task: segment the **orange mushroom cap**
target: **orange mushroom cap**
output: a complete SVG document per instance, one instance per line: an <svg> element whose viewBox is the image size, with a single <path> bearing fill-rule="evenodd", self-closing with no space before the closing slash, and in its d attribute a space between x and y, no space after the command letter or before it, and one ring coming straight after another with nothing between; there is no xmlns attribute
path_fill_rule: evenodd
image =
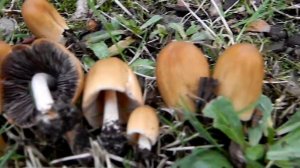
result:
<svg viewBox="0 0 300 168"><path fill-rule="evenodd" d="M11 51L11 46L5 42L4 41L0 41L0 63L1 63L4 57L8 55Z"/></svg>
<svg viewBox="0 0 300 168"><path fill-rule="evenodd" d="M142 95L141 89L136 76L126 63L117 58L112 57L106 59L100 60L94 64L88 73L86 80L83 97L82 107L84 115L88 121L90 125L96 128L101 126L103 122L103 116L105 103L104 100L105 91L116 91L117 94L119 115L120 115L121 123L126 123L129 117L130 112L132 112L134 108L144 103Z"/></svg>
<svg viewBox="0 0 300 168"><path fill-rule="evenodd" d="M250 119L253 113L254 107L252 106L258 99L261 94L262 90L263 81L264 75L264 70L263 59L260 53L257 48L253 45L249 44L236 44L228 48L227 48L217 61L214 72L213 77L219 81L218 94L224 96L228 98L232 101L234 107L237 112L241 112L239 115L241 120L246 121Z"/></svg>
<svg viewBox="0 0 300 168"><path fill-rule="evenodd" d="M166 104L170 107L180 107L182 101L192 112L196 111L195 103L192 97L195 97L199 88L199 82L201 77L209 77L209 66L206 58L201 51L196 46L189 42L171 42L165 47L161 50L158 56L157 61L157 65L156 72L158 88L162 97Z"/></svg>
<svg viewBox="0 0 300 168"><path fill-rule="evenodd" d="M128 138L136 143L139 143L139 146L143 146L143 141L140 141L140 138L144 137L148 140L152 146L156 143L159 133L159 120L157 114L153 108L145 105L146 106L141 106L137 108L132 112L128 121L127 130L127 132ZM148 144L144 145L147 146L147 145Z"/></svg>
<svg viewBox="0 0 300 168"><path fill-rule="evenodd" d="M29 29L36 37L41 38L43 37L54 41L63 43L64 42L63 37L63 33L68 27L64 19L57 11L53 5L51 4L46 0L27 0L23 3L21 12L24 20L26 24Z"/></svg>

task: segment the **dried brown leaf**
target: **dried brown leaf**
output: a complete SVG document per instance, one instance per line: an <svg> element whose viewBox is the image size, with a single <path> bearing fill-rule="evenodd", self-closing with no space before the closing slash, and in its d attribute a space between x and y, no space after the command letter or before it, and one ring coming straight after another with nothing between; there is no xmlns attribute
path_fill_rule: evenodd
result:
<svg viewBox="0 0 300 168"><path fill-rule="evenodd" d="M257 32L270 32L271 26L265 21L260 19L255 21L254 21L250 23L246 29L246 31Z"/></svg>

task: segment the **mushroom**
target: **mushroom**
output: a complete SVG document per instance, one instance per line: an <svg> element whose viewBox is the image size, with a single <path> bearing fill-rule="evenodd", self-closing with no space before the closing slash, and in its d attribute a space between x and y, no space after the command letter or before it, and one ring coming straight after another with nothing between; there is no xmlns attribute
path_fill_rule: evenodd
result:
<svg viewBox="0 0 300 168"><path fill-rule="evenodd" d="M156 143L159 133L159 120L157 114L153 108L145 105L146 106L141 106L137 108L132 112L128 121L127 129L127 133L129 140L138 144L139 149L143 151L144 150L150 151L152 146Z"/></svg>
<svg viewBox="0 0 300 168"><path fill-rule="evenodd" d="M7 57L8 53L12 52L11 51L11 46L3 41L0 41L0 64L6 55Z"/></svg>
<svg viewBox="0 0 300 168"><path fill-rule="evenodd" d="M253 113L255 107L253 105L258 99L261 94L262 90L263 81L264 75L264 70L263 59L260 53L257 48L253 45L249 44L236 44L228 48L227 48L217 61L214 72L213 77L218 80L219 83L218 94L228 98L231 100L235 109L239 114L240 119L246 121L250 119Z"/></svg>
<svg viewBox="0 0 300 168"><path fill-rule="evenodd" d="M39 129L45 127L44 131L51 134L59 134L70 130L77 121L79 116L78 114L78 110L74 109L73 105L77 100L81 93L83 85L83 73L80 62L73 54L60 44L44 39L38 39L31 46L23 45L17 45L13 48L11 53L3 59L1 70L1 76L3 91L1 99L3 103L2 112L3 110L8 121L21 127L28 128L39 124ZM61 120L68 120L66 122Z"/></svg>
<svg viewBox="0 0 300 168"><path fill-rule="evenodd" d="M24 20L26 24L29 29L36 37L41 38L45 38L56 41L64 44L65 40L63 36L64 31L69 29L64 19L57 11L53 5L51 4L46 0L25 0L25 2L23 3L21 12Z"/></svg>
<svg viewBox="0 0 300 168"><path fill-rule="evenodd" d="M136 76L126 63L122 62L120 59L111 57L106 59L100 60L94 64L88 73L86 80L83 97L82 108L84 116L93 128L97 128L101 127L102 132L100 136L103 142L103 146L109 151L116 153L120 153L123 146L121 145L115 145L113 141L118 141L115 143L123 143L126 139L122 133L122 125L127 123L130 113L138 106L144 104L141 89Z"/></svg>
<svg viewBox="0 0 300 168"><path fill-rule="evenodd" d="M195 101L194 103L193 97L197 97L197 93L199 88L199 82L201 78L209 76L209 66L207 60L200 50L190 42L171 42L165 47L161 50L158 56L157 61L157 65L156 72L158 88L161 95L165 103L170 107L181 107L182 104L187 106L191 112L195 112L196 110Z"/></svg>

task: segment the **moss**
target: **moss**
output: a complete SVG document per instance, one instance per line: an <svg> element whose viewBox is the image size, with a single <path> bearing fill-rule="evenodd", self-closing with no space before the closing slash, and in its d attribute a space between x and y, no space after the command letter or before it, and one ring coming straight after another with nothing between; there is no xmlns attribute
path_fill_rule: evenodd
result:
<svg viewBox="0 0 300 168"><path fill-rule="evenodd" d="M66 0L62 1L62 7L64 7L64 10L68 13L74 13L76 9L76 4L77 0Z"/></svg>

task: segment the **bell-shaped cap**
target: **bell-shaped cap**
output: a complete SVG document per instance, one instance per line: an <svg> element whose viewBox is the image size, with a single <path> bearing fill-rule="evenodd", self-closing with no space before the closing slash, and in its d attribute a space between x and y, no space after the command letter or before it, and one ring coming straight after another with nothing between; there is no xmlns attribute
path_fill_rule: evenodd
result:
<svg viewBox="0 0 300 168"><path fill-rule="evenodd" d="M1 78L2 82L1 87L3 88L1 97L3 104L1 111L4 111L9 121L21 127L30 127L36 124L36 117L39 113L35 106L35 104L30 85L33 76L37 73L45 73L51 75L54 79L53 86L50 87L51 94L54 100L63 100L67 102L75 103L80 95L83 87L83 73L80 61L70 52L63 46L55 42L44 39L38 39L31 46L25 45L18 45L14 46L10 54L6 56L2 63L1 72Z"/></svg>
<svg viewBox="0 0 300 168"><path fill-rule="evenodd" d="M132 112L128 121L127 128L127 135L130 141L137 143L142 136L148 139L151 143L152 146L156 143L159 133L159 120L156 112L152 107L144 105L137 108ZM140 143L142 143L141 140Z"/></svg>
<svg viewBox="0 0 300 168"><path fill-rule="evenodd" d="M171 42L161 50L158 56L157 61L156 75L157 79L158 88L161 95L165 103L170 107L180 107L184 105L188 107L190 111L195 112L196 110L195 106L195 102L192 97L196 97L199 87L200 77L209 77L209 66L206 57L202 53L196 46L189 42Z"/></svg>
<svg viewBox="0 0 300 168"><path fill-rule="evenodd" d="M261 95L264 75L264 70L263 59L260 53L257 48L253 45L249 44L236 44L228 48L227 48L217 61L214 72L213 77L218 80L219 83L218 94L228 98L231 100L235 109L239 114L240 119L246 121L250 119L253 113L255 107L253 107L254 103L258 100L259 96Z"/></svg>
<svg viewBox="0 0 300 168"><path fill-rule="evenodd" d="M25 0L25 2L23 3L21 12L23 17L24 21L29 29L36 37L41 38L46 38L54 41L63 43L63 32L68 29L68 27L64 19L58 12L52 4L51 4L46 0Z"/></svg>
<svg viewBox="0 0 300 168"><path fill-rule="evenodd" d="M138 106L144 103L142 95L141 89L136 76L130 68L126 63L117 58L112 57L106 59L100 60L95 63L88 73L86 79L83 97L82 108L85 117L91 126L95 128L102 126L103 120L103 112L105 103L104 98L104 94L106 90L115 91L117 92L117 99L119 114L122 123L127 123L128 118L130 113Z"/></svg>

